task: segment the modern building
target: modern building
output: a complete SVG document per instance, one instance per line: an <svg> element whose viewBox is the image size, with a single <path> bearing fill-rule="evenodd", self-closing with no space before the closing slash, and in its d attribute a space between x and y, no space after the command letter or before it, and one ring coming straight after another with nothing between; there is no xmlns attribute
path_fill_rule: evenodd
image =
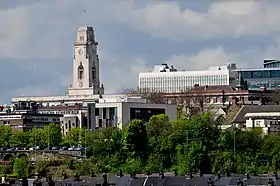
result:
<svg viewBox="0 0 280 186"><path fill-rule="evenodd" d="M263 67L266 68L280 68L280 61L278 60L264 60Z"/></svg>
<svg viewBox="0 0 280 186"><path fill-rule="evenodd" d="M236 80L243 81L246 88L252 90L257 90L265 88L270 90L279 89L280 87L280 61L274 60L264 60L263 67L265 68L250 69L252 68L244 69L236 69L235 72L237 72Z"/></svg>
<svg viewBox="0 0 280 186"><path fill-rule="evenodd" d="M139 74L139 88L141 92L149 92L172 93L179 93L188 91L191 88L195 86L205 86L228 85L234 85L235 81L236 74L233 70L237 69L235 64L231 64L223 66L219 66L211 67L207 70L201 71L179 71L171 65L165 64L160 65L156 65L152 72L144 72Z"/></svg>
<svg viewBox="0 0 280 186"><path fill-rule="evenodd" d="M95 100L95 102L89 102L85 101L82 105L76 106L78 105L68 106L63 105L51 106L43 106L37 109L39 113L50 114L63 114L60 119L62 130L65 135L71 129L76 127L83 128L87 128L91 130L104 127L116 127L122 129L133 119L139 119L145 122L149 121L150 117L154 115L161 114L167 114L171 120L177 120L177 105L167 104L149 104L142 101L137 102L133 100L127 99L117 99L113 100L105 99L100 98L99 100Z"/></svg>

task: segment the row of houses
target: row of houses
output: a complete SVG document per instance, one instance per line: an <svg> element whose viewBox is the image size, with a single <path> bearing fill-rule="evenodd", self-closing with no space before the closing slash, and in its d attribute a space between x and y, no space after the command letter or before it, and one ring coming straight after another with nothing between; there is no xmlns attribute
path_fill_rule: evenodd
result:
<svg viewBox="0 0 280 186"><path fill-rule="evenodd" d="M46 177L48 178L38 179L39 178L24 180L12 180L4 179L0 185L12 185L16 186L39 185L46 185L53 186L57 185L68 186L107 186L111 185L120 186L196 186L230 186L228 185L236 186L240 185L241 186L245 185L258 186L260 185L265 186L276 186L280 185L280 180L276 174L272 175L252 176L248 174L244 175L227 176L213 175L210 174L206 175L194 175L178 176L169 173L165 174L161 172L162 173L156 174L151 174L147 175L141 174L119 175L110 175L104 174L101 176L96 176L93 174L90 176L81 176L77 175L73 177L69 178L64 177L63 179L55 180L50 176Z"/></svg>

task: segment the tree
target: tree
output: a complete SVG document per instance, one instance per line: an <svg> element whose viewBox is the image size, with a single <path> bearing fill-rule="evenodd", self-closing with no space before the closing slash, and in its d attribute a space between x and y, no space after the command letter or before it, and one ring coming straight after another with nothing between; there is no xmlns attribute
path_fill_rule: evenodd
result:
<svg viewBox="0 0 280 186"><path fill-rule="evenodd" d="M67 143L71 145L72 146L84 145L85 141L85 130L80 128L74 128L70 130L65 137L65 143Z"/></svg>
<svg viewBox="0 0 280 186"><path fill-rule="evenodd" d="M45 134L43 129L34 128L30 131L26 133L30 136L30 141L29 145L34 147L35 146L42 146L46 145L47 141L45 137Z"/></svg>
<svg viewBox="0 0 280 186"><path fill-rule="evenodd" d="M16 147L27 147L30 142L30 137L28 132L18 131L14 131L16 132L13 132L11 136L10 141L11 146Z"/></svg>
<svg viewBox="0 0 280 186"><path fill-rule="evenodd" d="M16 158L14 161L13 172L16 177L21 179L28 178L30 171L30 164L27 158Z"/></svg>
<svg viewBox="0 0 280 186"><path fill-rule="evenodd" d="M12 131L11 127L2 125L0 125L0 146L3 147L8 147L12 144L10 144L10 140L12 135Z"/></svg>
<svg viewBox="0 0 280 186"><path fill-rule="evenodd" d="M139 120L132 120L128 125L127 132L126 130L126 135L125 139L126 147L131 157L132 156L134 158L139 158L143 161L146 160L147 157L148 141L147 133L145 124L141 121Z"/></svg>
<svg viewBox="0 0 280 186"><path fill-rule="evenodd" d="M43 129L44 135L45 140L46 138L45 142L46 141L48 146L57 146L62 142L62 138L61 127L58 125L54 123L52 123L44 127L44 131Z"/></svg>

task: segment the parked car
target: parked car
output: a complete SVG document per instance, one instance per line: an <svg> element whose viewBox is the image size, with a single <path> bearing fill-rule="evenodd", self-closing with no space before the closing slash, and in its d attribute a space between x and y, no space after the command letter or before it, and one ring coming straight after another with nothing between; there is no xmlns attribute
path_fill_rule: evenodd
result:
<svg viewBox="0 0 280 186"><path fill-rule="evenodd" d="M58 147L52 147L52 150L60 150L60 148Z"/></svg>
<svg viewBox="0 0 280 186"><path fill-rule="evenodd" d="M68 148L69 151L72 151L76 148L72 146L73 147Z"/></svg>
<svg viewBox="0 0 280 186"><path fill-rule="evenodd" d="M43 150L45 151L49 151L52 150L52 147L47 147Z"/></svg>
<svg viewBox="0 0 280 186"><path fill-rule="evenodd" d="M68 147L64 146L59 149L61 150L68 150Z"/></svg>

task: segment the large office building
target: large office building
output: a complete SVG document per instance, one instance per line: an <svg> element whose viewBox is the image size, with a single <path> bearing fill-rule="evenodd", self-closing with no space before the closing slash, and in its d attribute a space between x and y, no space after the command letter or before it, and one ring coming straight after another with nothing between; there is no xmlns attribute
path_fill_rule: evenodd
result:
<svg viewBox="0 0 280 186"><path fill-rule="evenodd" d="M17 105L23 103L28 103L35 102L38 106L38 113L43 114L61 114L60 121L63 133L66 134L72 127L85 127L90 130L98 128L111 126L115 127L122 128L132 119L140 119L146 122L152 115L165 113L172 119L176 119L177 115L177 110L176 105L158 104L148 104L146 100L139 97L129 96L125 94L109 95L104 94L104 88L103 84L100 84L99 59L97 52L97 43L94 36L94 31L92 27L82 27L77 30L76 40L74 45L72 83L68 90L67 94L62 96L57 96L23 97L12 98L12 104Z"/></svg>
<svg viewBox="0 0 280 186"><path fill-rule="evenodd" d="M234 81L236 76L235 72L236 66L235 64L231 64L223 66L219 66L211 67L207 70L201 71L179 71L171 65L165 64L160 65L156 65L152 72L144 72L139 74L139 87L142 92L150 92L173 93L179 93L187 91L191 88L195 86L208 86L227 85L231 85L235 83Z"/></svg>
<svg viewBox="0 0 280 186"><path fill-rule="evenodd" d="M239 77L244 83L247 89L252 90L257 90L265 88L266 89L271 89L271 90L280 88L280 61L274 60L264 60L263 67L264 68L250 69L252 68L244 69L236 69L235 72L237 72L237 77Z"/></svg>

